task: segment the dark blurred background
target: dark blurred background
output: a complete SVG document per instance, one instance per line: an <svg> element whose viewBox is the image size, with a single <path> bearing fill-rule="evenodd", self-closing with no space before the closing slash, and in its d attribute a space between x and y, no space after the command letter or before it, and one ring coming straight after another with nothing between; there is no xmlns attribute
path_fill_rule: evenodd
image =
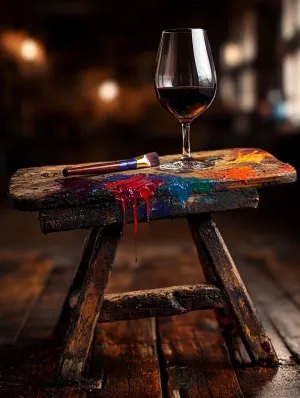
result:
<svg viewBox="0 0 300 398"><path fill-rule="evenodd" d="M156 54L162 29L198 26L207 30L218 75L218 93L210 109L192 124L192 150L196 150L243 146L253 146L265 149L297 168L299 162L300 126L300 0L232 0L180 3L154 0L150 2L101 2L93 0L55 0L44 2L33 0L2 0L0 16L0 162L1 196L5 203L9 176L20 167L99 161L130 157L156 150L160 155L180 152L181 146L180 126L173 117L162 109L155 96L153 80ZM269 217L276 224L280 219L296 226L299 200L298 185L267 189L262 195L262 206L256 217Z"/></svg>

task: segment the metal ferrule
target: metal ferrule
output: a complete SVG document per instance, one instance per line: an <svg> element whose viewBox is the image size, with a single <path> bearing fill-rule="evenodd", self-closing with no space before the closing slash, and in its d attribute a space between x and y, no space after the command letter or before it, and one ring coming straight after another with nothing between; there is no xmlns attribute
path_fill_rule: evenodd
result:
<svg viewBox="0 0 300 398"><path fill-rule="evenodd" d="M138 170L140 168L151 167L150 162L146 156L147 155L142 155L144 156L136 157L135 159L137 162L137 166Z"/></svg>

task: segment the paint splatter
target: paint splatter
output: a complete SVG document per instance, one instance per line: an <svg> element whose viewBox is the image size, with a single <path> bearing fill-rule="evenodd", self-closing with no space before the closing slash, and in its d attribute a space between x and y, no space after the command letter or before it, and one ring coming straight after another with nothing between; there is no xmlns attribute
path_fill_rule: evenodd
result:
<svg viewBox="0 0 300 398"><path fill-rule="evenodd" d="M215 184L214 182L208 179L194 178L186 178L177 176L164 175L160 176L164 183L158 190L166 190L170 196L175 197L183 204L187 201L192 193L207 193L211 192L213 187Z"/></svg>
<svg viewBox="0 0 300 398"><path fill-rule="evenodd" d="M256 171L252 168L248 166L241 166L239 167L230 169L226 169L214 172L214 176L224 179L230 179L242 181L247 181L248 179L255 178L257 175Z"/></svg>
<svg viewBox="0 0 300 398"><path fill-rule="evenodd" d="M134 229L136 234L138 226L137 213L137 200L140 199L144 200L146 205L146 212L147 218L149 221L150 211L150 201L151 197L155 194L157 187L163 184L163 181L153 176L149 178L151 176L143 175L135 175L125 179L118 179L117 181L114 175L113 181L104 183L104 187L107 189L111 189L114 194L116 200L122 205L123 220L124 224L126 220L126 205L129 204L132 206Z"/></svg>
<svg viewBox="0 0 300 398"><path fill-rule="evenodd" d="M259 163L266 159L268 154L267 153L260 150L256 150L256 151L244 149L240 149L238 152L236 159L233 161L236 163Z"/></svg>

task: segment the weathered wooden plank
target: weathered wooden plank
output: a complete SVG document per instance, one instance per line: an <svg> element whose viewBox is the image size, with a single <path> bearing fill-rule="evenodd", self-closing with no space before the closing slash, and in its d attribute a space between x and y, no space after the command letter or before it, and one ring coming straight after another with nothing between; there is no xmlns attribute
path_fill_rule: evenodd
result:
<svg viewBox="0 0 300 398"><path fill-rule="evenodd" d="M258 317L248 293L222 238L216 226L211 217L207 216L190 216L188 220L190 225L194 240L198 249L200 260L206 250L211 260L211 267L217 278L224 295L232 309L236 321L239 327L243 341L250 357L253 362L261 365L274 364L278 362L274 349Z"/></svg>
<svg viewBox="0 0 300 398"><path fill-rule="evenodd" d="M240 270L243 277L247 282L247 286L250 292L255 292L256 301L258 302L260 307L264 309L272 323L291 352L298 362L300 362L300 310L291 300L287 295L287 293L268 275L267 268L263 259L254 261L252 258L251 263L251 267L245 264L245 260L240 262ZM284 268L281 272L284 278ZM259 280L259 290L256 286Z"/></svg>
<svg viewBox="0 0 300 398"><path fill-rule="evenodd" d="M221 292L217 287L207 284L198 284L196 285L184 285L165 288L137 291L115 294L105 295L101 312L98 322L102 323L111 322L119 320L126 320L153 317L180 315L192 311L218 308L222 308L226 305ZM72 307L76 306L79 295L79 291L72 299Z"/></svg>
<svg viewBox="0 0 300 398"><path fill-rule="evenodd" d="M284 365L289 365L296 366L295 361L291 353L278 332L269 318L266 312L259 304L256 300L254 302L257 308L259 316L263 324L267 334L271 340L278 357L280 364L280 366ZM257 296L253 293L254 297ZM245 365L244 363L240 365Z"/></svg>
<svg viewBox="0 0 300 398"><path fill-rule="evenodd" d="M249 356L241 339L241 334L239 329L234 319L232 311L230 307L226 306L225 308L220 308L215 310L215 312L218 322L220 328L221 328L223 336L225 339L228 349L230 353L231 359L235 365L249 363L251 363ZM206 279L209 283L213 283L214 285L219 284L217 275L215 273L211 265L211 260L204 246L203 248L198 238L193 231L193 227L191 227L192 233L197 249L202 269Z"/></svg>
<svg viewBox="0 0 300 398"><path fill-rule="evenodd" d="M83 371L94 334L94 332L102 304L105 290L122 231L122 227L114 224L103 229L99 229L94 249L87 272L76 309L72 314L70 323L66 337L63 352L56 370L56 381L65 383L79 382Z"/></svg>
<svg viewBox="0 0 300 398"><path fill-rule="evenodd" d="M290 398L299 396L300 384L300 380L298 376L300 371L300 366L296 364L288 347L284 342L282 336L282 325L287 324L295 330L298 331L299 325L293 323L300 315L296 313L297 310L292 304L291 309L286 301L287 299L282 290L277 286L268 270L264 260L252 254L252 247L247 254L247 259L240 257L239 266L241 274L252 297L266 331L272 342L280 362L279 368L249 368L251 367L237 369L237 373L242 390L247 397L259 397L263 398L276 397L285 397ZM284 275L285 271L285 265L281 264L282 268L278 272L278 277ZM275 319L273 313L274 309L276 313Z"/></svg>
<svg viewBox="0 0 300 398"><path fill-rule="evenodd" d="M157 352L156 329L156 325L152 318L144 319L109 323L105 324L98 324L94 341L92 375L94 379L103 379L102 391L92 391L91 397L119 398L128 397L162 398L160 379L160 372ZM139 258L139 265L127 264L126 253L123 249L119 255L119 261L117 258L115 268L107 288L107 292L118 291L126 291L137 288L143 288L147 283L147 276L144 272L143 263L143 254ZM140 250L143 253L143 245Z"/></svg>
<svg viewBox="0 0 300 398"><path fill-rule="evenodd" d="M74 273L74 265L65 265L55 264L44 288L36 304L32 309L17 339L16 343L27 343L31 340L43 340L50 339L61 313L61 309L68 292L68 287Z"/></svg>
<svg viewBox="0 0 300 398"><path fill-rule="evenodd" d="M53 370L58 359L58 353L60 349L60 341L51 341L51 334L61 311L61 307L67 293L69 284L75 271L71 261L67 264L54 264L45 282L44 288L40 292L40 296L34 300L28 311L21 327L14 341L15 345L7 348L5 353L1 353L1 382L0 397L17 397L22 396L30 398L52 396L58 397L63 396L71 398L86 398L86 391L71 388L61 389L47 385L53 378ZM26 274L31 277L34 283L38 282L40 273L44 269L43 262L36 263L37 255L33 252L33 258L16 280L10 280L10 288L14 293L20 279L29 285L22 286L22 289L30 291L31 287ZM17 269L22 268L26 252L20 257L18 251L11 251L11 256L16 257L20 265ZM22 299L22 293L19 298ZM0 255L2 258L3 251Z"/></svg>
<svg viewBox="0 0 300 398"><path fill-rule="evenodd" d="M160 383L160 373L156 349L156 331L155 322L152 318L97 325L97 332L94 347L94 352L97 362L94 366L93 377L103 378L104 382L101 391L94 391L90 397L121 398L125 396L131 397L162 398Z"/></svg>
<svg viewBox="0 0 300 398"><path fill-rule="evenodd" d="M161 171L158 167L150 168L143 173L139 170L129 171L113 174L92 176L80 178L62 178L62 169L66 166L52 166L18 170L12 178L10 184L10 195L18 208L25 210L39 210L52 207L65 207L81 204L90 204L104 200L123 198L133 203L133 199L147 199L160 196L176 197L184 203L193 194L210 194L214 192L227 190L293 182L296 178L296 172L290 165L282 163L268 153L259 149L243 148L193 153L194 158L201 160L214 159L215 163L214 167L203 170L182 175L170 172L166 173ZM161 164L177 159L179 155L161 157ZM146 185L147 189L146 195L144 189Z"/></svg>
<svg viewBox="0 0 300 398"><path fill-rule="evenodd" d="M300 380L297 376L300 371L300 367L293 359L290 352L271 322L270 321L267 313L260 307L258 302L255 301L260 318L262 321L266 331L271 340L280 362L280 366L277 368L264 368L244 366L237 368L236 371L243 393L248 397L256 397L258 396L262 398L279 397L295 397L299 395L300 385ZM259 290L260 288L259 283L254 289ZM256 297L255 293L251 290L251 294ZM252 265L248 263L248 267L251 269Z"/></svg>
<svg viewBox="0 0 300 398"><path fill-rule="evenodd" d="M11 267L11 272L7 272L1 277L0 284L0 305L1 309L0 328L0 340L1 344L13 343L17 338L32 309L39 297L42 290L43 290L53 266L53 262L48 258L39 255L36 251L23 252L23 261L18 262L16 267ZM13 259L14 253L11 253Z"/></svg>
<svg viewBox="0 0 300 398"><path fill-rule="evenodd" d="M292 301L300 308L300 270L298 265L299 251L297 247L290 247L292 246L285 241L285 250L281 253L279 242L274 242L273 246L269 245L262 245L258 248L249 245L249 250L246 255L247 260L262 261L269 275L280 288L280 289L285 291ZM284 271L284 277L281 276Z"/></svg>
<svg viewBox="0 0 300 398"><path fill-rule="evenodd" d="M246 370L237 370L237 372L242 390L246 397L253 398L259 397L262 398L276 398L274 397L294 398L299 396L300 385L299 370L299 366L281 366L278 368L250 368Z"/></svg>
<svg viewBox="0 0 300 398"><path fill-rule="evenodd" d="M161 366L162 384L164 392L164 396L188 398L199 397L243 397L234 371L231 366L225 343L217 324L213 311L198 311L183 315L157 319L158 345ZM153 258L153 263L149 264L144 273L146 283L164 285L170 283L186 282L191 283L200 283L204 278L196 264L198 255L191 245L185 249L178 247L169 257L169 261L165 259L162 266L158 256Z"/></svg>
<svg viewBox="0 0 300 398"><path fill-rule="evenodd" d="M194 397L214 397L218 398L237 397L243 397L239 384L234 371L231 365L229 356L224 339L220 333L215 317L209 312L204 311L198 314L194 313L187 314L182 317L163 318L158 321L159 339L164 366L166 367L168 396L193 398Z"/></svg>
<svg viewBox="0 0 300 398"><path fill-rule="evenodd" d="M153 220L165 218L174 218L185 217L189 214L202 213L230 210L241 208L257 208L259 199L256 189L240 189L210 194L192 195L184 203L176 198L168 197L152 198L150 204L150 211L148 215L145 201L138 200L136 206L136 215L133 210L132 206L126 206L126 223L133 223L136 216L137 222L145 222L149 220ZM81 228L97 227L106 225L112 223L123 223L123 210L120 204L113 202L106 202L101 204L85 206L80 206L59 209L45 210L40 212L40 222L41 228L44 233L69 230Z"/></svg>

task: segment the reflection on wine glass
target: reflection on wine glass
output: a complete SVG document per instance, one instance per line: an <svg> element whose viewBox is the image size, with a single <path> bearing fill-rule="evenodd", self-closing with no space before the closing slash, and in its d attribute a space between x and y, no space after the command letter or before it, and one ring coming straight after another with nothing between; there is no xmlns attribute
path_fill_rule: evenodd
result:
<svg viewBox="0 0 300 398"><path fill-rule="evenodd" d="M170 170L180 172L184 172L196 170L200 170L207 167L203 162L192 159L190 148L190 123L207 109L213 101L216 91L217 86L215 69L207 36L206 31L202 29L174 29L163 31L158 52L156 69L155 82L157 97L164 108L176 117L182 126L183 146L181 159L177 161L159 166L163 170Z"/></svg>

